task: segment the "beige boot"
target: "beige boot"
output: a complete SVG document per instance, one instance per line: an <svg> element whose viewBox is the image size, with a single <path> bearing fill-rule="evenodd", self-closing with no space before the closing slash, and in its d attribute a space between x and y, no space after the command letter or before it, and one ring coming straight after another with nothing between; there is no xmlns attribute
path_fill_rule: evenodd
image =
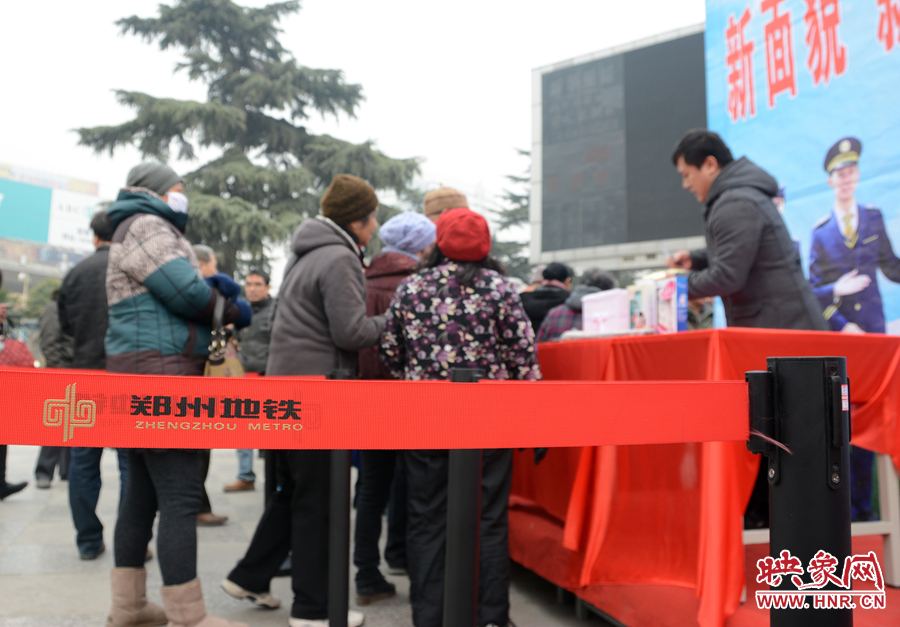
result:
<svg viewBox="0 0 900 627"><path fill-rule="evenodd" d="M199 578L177 586L162 586L162 596L166 614L170 621L170 627L249 627L245 624L232 622L208 616L206 612Z"/></svg>
<svg viewBox="0 0 900 627"><path fill-rule="evenodd" d="M114 568L111 572L112 607L105 627L154 627L167 625L168 621L163 608L153 603L148 602L146 596L146 570L142 568Z"/></svg>

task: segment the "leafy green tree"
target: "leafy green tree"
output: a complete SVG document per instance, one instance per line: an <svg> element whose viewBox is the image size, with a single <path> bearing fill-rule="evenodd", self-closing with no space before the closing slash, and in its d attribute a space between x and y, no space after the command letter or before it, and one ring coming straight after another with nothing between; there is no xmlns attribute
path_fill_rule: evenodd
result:
<svg viewBox="0 0 900 627"><path fill-rule="evenodd" d="M174 151L180 159L195 159L197 147L220 147L223 155L184 177L192 209L186 235L194 242L207 244L217 250L220 271L232 274L241 266L267 266L266 245L285 241L299 222L317 213L321 194L338 172L363 177L378 190L392 190L401 198L419 169L419 159L393 159L378 151L371 141L357 145L326 135L313 135L303 124L313 114L354 117L363 98L361 85L346 83L341 70L309 68L299 64L279 41L278 21L301 8L298 1L277 2L260 8L245 8L229 0L179 0L172 5L161 4L156 18L127 17L116 22L123 34L133 34L164 49L180 49L184 57L175 69L207 85L207 102L186 101L121 90L116 92L118 101L136 111L135 119L120 125L77 129L80 144L112 155L116 148L134 144L144 156L167 161Z"/></svg>
<svg viewBox="0 0 900 627"><path fill-rule="evenodd" d="M29 290L24 305L21 309L21 318L38 318L51 300L55 291L59 289L61 285L61 280L53 278L49 278L42 281Z"/></svg>
<svg viewBox="0 0 900 627"><path fill-rule="evenodd" d="M18 300L16 296L11 292L5 288L0 288L0 304L8 304L10 308L14 308L17 304Z"/></svg>
<svg viewBox="0 0 900 627"><path fill-rule="evenodd" d="M498 218L496 233L527 227L530 219L529 213L530 205L530 152L525 150L517 149L518 154L529 159L529 165L523 175L506 175L507 180L514 185L514 189L506 189L501 197L505 208L494 212ZM519 277L527 283L530 282L531 268L528 252L528 242L514 241L502 241L494 237L492 245L492 254L504 262L508 268L511 276Z"/></svg>

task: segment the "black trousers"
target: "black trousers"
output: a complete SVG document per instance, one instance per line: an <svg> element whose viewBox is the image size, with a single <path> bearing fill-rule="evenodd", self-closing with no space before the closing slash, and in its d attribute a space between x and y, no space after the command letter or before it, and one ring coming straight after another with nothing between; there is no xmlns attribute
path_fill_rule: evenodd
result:
<svg viewBox="0 0 900 627"><path fill-rule="evenodd" d="M353 561L357 568L356 581L358 588L372 585L384 578L379 570L380 554L378 544L382 529L382 517L391 499L395 476L406 476L396 472L398 452L391 450L360 450L361 464L358 486L358 498L354 537L354 548ZM389 537L385 553L385 558L391 566L406 567L405 545L405 515L399 518L394 514L398 504L392 504L388 533ZM401 502L401 508L406 510L405 497Z"/></svg>
<svg viewBox="0 0 900 627"><path fill-rule="evenodd" d="M408 521L407 550L414 627L441 627L443 614L447 503L448 451L417 450L405 452L408 492ZM493 623L505 626L509 621L509 602L510 564L508 544L508 505L512 474L512 451L508 449L488 449L483 452L481 530L479 570L478 626Z"/></svg>
<svg viewBox="0 0 900 627"><path fill-rule="evenodd" d="M389 567L406 569L408 564L406 546L408 508L407 503L407 483L404 456L398 452L388 506L388 533L384 556Z"/></svg>
<svg viewBox="0 0 900 627"><path fill-rule="evenodd" d="M200 508L198 513L203 514L212 512L211 505L205 486L205 482L208 476L211 454L211 450L198 450L199 470L201 493L201 501Z"/></svg>
<svg viewBox="0 0 900 627"><path fill-rule="evenodd" d="M5 445L0 445L0 485L6 485L6 471L7 449L7 445L3 444Z"/></svg>
<svg viewBox="0 0 900 627"><path fill-rule="evenodd" d="M292 587L294 595L291 616L304 619L326 619L328 615L328 567L330 472L330 451L306 450L302 451L276 451L274 455L279 474L283 477L283 483L268 502L246 553L227 578L247 590L258 592L269 591L271 579L275 576L290 551L292 555Z"/></svg>
<svg viewBox="0 0 900 627"><path fill-rule="evenodd" d="M58 466L60 480L67 480L70 460L70 448L64 447L42 446L38 456L35 471L35 478L46 478L52 480Z"/></svg>
<svg viewBox="0 0 900 627"><path fill-rule="evenodd" d="M196 518L200 502L199 464L196 450L130 450L128 458L128 475L124 498L120 505L115 531L115 567L143 568L156 511L160 513L157 544L157 552L164 586L184 584L196 578L197 542Z"/></svg>

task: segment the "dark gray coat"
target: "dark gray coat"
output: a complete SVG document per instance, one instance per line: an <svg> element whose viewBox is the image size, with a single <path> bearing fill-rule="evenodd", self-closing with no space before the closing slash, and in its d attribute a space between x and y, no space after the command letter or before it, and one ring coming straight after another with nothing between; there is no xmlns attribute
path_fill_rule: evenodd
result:
<svg viewBox="0 0 900 627"><path fill-rule="evenodd" d="M106 366L104 342L108 326L108 309L106 287L106 275L109 258L110 245L102 245L90 256L71 269L63 281L57 301L59 309L59 323L63 332L74 336L74 355L72 368L104 370Z"/></svg>
<svg viewBox="0 0 900 627"><path fill-rule="evenodd" d="M252 320L250 326L238 331L237 336L241 346L240 357L241 363L246 371L260 373L265 371L267 363L271 334L271 324L270 315L274 300L271 296L267 296L264 300L250 303L252 311Z"/></svg>
<svg viewBox="0 0 900 627"><path fill-rule="evenodd" d="M690 297L721 296L724 304L728 326L809 330L826 330L826 324L816 300L802 271L800 259L782 218L771 200L778 188L775 179L744 157L726 165L713 182L708 194L704 216L707 249L691 252L692 268L688 281Z"/></svg>
<svg viewBox="0 0 900 627"><path fill-rule="evenodd" d="M384 323L384 316L366 317L366 292L364 270L358 250L349 235L333 222L320 216L303 222L295 231L291 246L293 252L281 286L274 316L266 374L271 376L286 375L325 375L336 369L357 370L357 352L378 342Z"/></svg>
<svg viewBox="0 0 900 627"><path fill-rule="evenodd" d="M72 337L61 330L58 313L58 305L56 301L49 301L39 318L39 346L44 356L47 368L72 368L74 342Z"/></svg>

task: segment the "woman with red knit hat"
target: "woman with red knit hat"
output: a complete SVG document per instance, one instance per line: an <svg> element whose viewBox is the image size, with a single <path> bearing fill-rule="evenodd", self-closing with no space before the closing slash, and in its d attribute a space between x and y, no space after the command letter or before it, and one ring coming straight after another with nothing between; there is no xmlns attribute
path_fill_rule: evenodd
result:
<svg viewBox="0 0 900 627"><path fill-rule="evenodd" d="M424 269L401 282L388 311L378 357L394 377L409 380L448 380L452 368L477 368L489 379L537 380L541 377L534 346L534 333L513 284L505 280L502 265L490 256L491 238L486 219L464 207L442 213L438 221L435 247L423 263ZM408 476L408 510L407 555L414 626L419 627L439 627L442 623L446 529L448 451L416 450L404 453ZM509 621L508 591L510 575L507 506L511 482L511 450L484 450L483 457L478 626L508 627Z"/></svg>

